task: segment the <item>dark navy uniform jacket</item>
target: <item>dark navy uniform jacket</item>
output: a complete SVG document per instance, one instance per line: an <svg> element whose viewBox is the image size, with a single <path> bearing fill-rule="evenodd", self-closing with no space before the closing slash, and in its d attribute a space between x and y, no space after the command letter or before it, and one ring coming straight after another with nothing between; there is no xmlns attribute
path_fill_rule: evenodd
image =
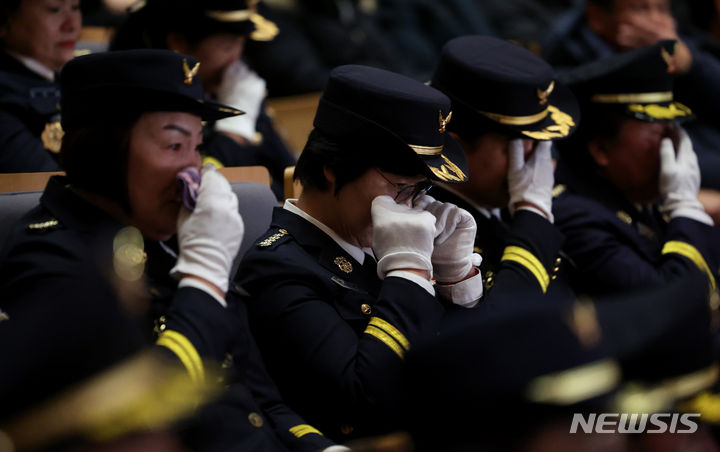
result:
<svg viewBox="0 0 720 452"><path fill-rule="evenodd" d="M60 96L59 86L41 77L28 69L20 62L4 52L0 52L0 172L24 172L59 171L60 169L53 155L44 147L41 136L46 124L59 120L58 107Z"/></svg>
<svg viewBox="0 0 720 452"><path fill-rule="evenodd" d="M565 249L574 264L572 283L578 293L605 294L656 286L671 280L684 277L691 269L698 268L708 276L711 286L715 285L720 263L720 230L688 218L678 217L667 222L659 213L655 205L640 211L621 194L614 186L595 177L583 177L570 175L564 166L558 166L559 180L568 183L554 200L553 209L556 223L566 236Z"/></svg>
<svg viewBox="0 0 720 452"><path fill-rule="evenodd" d="M398 429L402 420L393 413L403 388L400 378L405 354L409 349L435 336L444 311L439 301L417 284L399 277L378 278L373 258L366 257L362 266L324 232L302 217L281 208L276 208L270 229L245 256L235 280L249 292L248 305L251 326L269 371L289 405L328 436L335 439L371 435Z"/></svg>
<svg viewBox="0 0 720 452"><path fill-rule="evenodd" d="M277 198L282 200L284 196L283 185L285 168L295 164L295 159L291 154L283 140L275 129L271 118L264 112L264 103L256 124L256 131L260 134L261 140L258 144L241 145L229 137L221 133L214 131L212 127L207 127L204 147L206 156L214 159L223 166L247 166L258 165L266 167L270 174L272 182L271 187Z"/></svg>
<svg viewBox="0 0 720 452"><path fill-rule="evenodd" d="M431 195L440 201L452 203L468 211L475 219L477 226L474 252L480 253L483 259L480 268L485 286L485 298L480 308L493 310L509 307L509 303L519 308L524 299L538 300L538 296L549 295L558 308L567 307L574 299L574 294L567 281L567 266L563 260L561 248L564 243L564 236L554 225L538 214L522 210L517 211L512 219L508 221L494 217L489 218L461 197L441 186L437 186L432 189Z"/></svg>
<svg viewBox="0 0 720 452"><path fill-rule="evenodd" d="M4 249L0 263L0 307L10 318L0 323L0 342L4 351L0 355L0 419L42 400L153 343L151 322L144 314L161 315L162 331L156 343L159 350L180 360L193 379L204 373L204 359L221 363L230 370L224 379L228 389L219 400L207 406L188 424L186 440L193 450L318 451L333 444L286 407L264 369L259 353L249 332L243 305L232 293L228 297L228 309L223 308L209 293L190 287L178 288L167 273L176 260L155 242L147 241L145 245L147 286L143 288L153 303L140 318L134 318L127 312L147 307L141 304L127 308L131 287L117 284L112 275L113 239L123 226L102 211L83 200L67 187L65 178L52 177L37 207L19 222ZM134 303L142 297L129 298Z"/></svg>

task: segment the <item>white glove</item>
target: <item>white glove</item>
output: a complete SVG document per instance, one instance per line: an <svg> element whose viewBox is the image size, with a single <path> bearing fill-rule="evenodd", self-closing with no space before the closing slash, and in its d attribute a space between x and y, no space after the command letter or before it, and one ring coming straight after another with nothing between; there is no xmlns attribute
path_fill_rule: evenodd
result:
<svg viewBox="0 0 720 452"><path fill-rule="evenodd" d="M429 212L435 217L436 236L434 240L434 248L431 258L433 266L435 280L444 283L454 283L460 281L466 277L474 265L480 265L481 257L473 252L477 226L475 221L471 214L453 204L440 202L425 194L416 202L416 206Z"/></svg>
<svg viewBox="0 0 720 452"><path fill-rule="evenodd" d="M234 259L239 249L244 230L243 222L238 210L238 201L227 180L211 165L206 165L201 172L202 177L195 209L192 213L183 207L178 217L178 233L179 255L176 264L170 273L173 277L178 278L186 275L199 277L213 284L226 293L228 288L229 273ZM206 290L209 294L214 295L212 291Z"/></svg>
<svg viewBox="0 0 720 452"><path fill-rule="evenodd" d="M228 67L225 71L217 93L219 102L244 111L245 114L218 120L215 126L216 130L242 136L252 142L256 131L256 124L266 93L266 83L242 61L238 60Z"/></svg>
<svg viewBox="0 0 720 452"><path fill-rule="evenodd" d="M697 158L694 152L691 141L684 129L678 128L679 145L676 155L673 143L670 138L662 138L660 149L661 170L660 168L659 189L663 199L660 211L669 213L671 218L680 217L687 217L712 226L714 221L704 210L697 197L700 186L700 173Z"/></svg>
<svg viewBox="0 0 720 452"><path fill-rule="evenodd" d="M373 200L371 210L373 226L373 252L378 259L377 268L378 276L383 280L390 271L404 269L413 269L425 271L432 277L432 268L431 256L433 252L433 241L435 234L435 219L432 214L419 208L396 203L390 196L378 196Z"/></svg>
<svg viewBox="0 0 720 452"><path fill-rule="evenodd" d="M510 140L509 149L508 182L510 194L509 208L511 213L515 212L517 203L523 201L530 203L538 207L545 217L552 223L554 219L552 212L552 191L554 183L554 169L551 154L551 141L540 141L535 151L525 163L524 158L524 148L522 139Z"/></svg>

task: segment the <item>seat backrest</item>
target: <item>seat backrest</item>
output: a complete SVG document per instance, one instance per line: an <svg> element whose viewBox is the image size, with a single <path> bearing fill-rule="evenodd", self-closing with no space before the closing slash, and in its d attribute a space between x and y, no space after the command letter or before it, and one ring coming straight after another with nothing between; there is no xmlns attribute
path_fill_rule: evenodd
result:
<svg viewBox="0 0 720 452"><path fill-rule="evenodd" d="M267 185L251 182L232 182L231 186L238 199L238 207L244 223L244 234L240 250L234 264L232 275L239 264L240 259L253 244L257 238L269 228L272 216L272 210L277 205L277 201L272 191ZM15 224L27 212L38 205L42 191L33 191L29 192L0 193L0 249L4 245Z"/></svg>
<svg viewBox="0 0 720 452"><path fill-rule="evenodd" d="M22 216L38 204L43 191L28 191L24 192L0 193L0 249L2 248L14 226Z"/></svg>
<svg viewBox="0 0 720 452"><path fill-rule="evenodd" d="M283 183L284 187L284 199L295 199L299 198L302 191L302 186L299 180L294 180L294 176L295 166L289 166L284 169L284 179Z"/></svg>
<svg viewBox="0 0 720 452"><path fill-rule="evenodd" d="M264 232L269 228L271 221L273 208L277 205L277 201L271 189L265 185L249 182L235 182L230 184L234 192L238 198L238 207L244 223L244 234L241 246L233 266L231 277L234 276L236 270L242 257L245 253Z"/></svg>

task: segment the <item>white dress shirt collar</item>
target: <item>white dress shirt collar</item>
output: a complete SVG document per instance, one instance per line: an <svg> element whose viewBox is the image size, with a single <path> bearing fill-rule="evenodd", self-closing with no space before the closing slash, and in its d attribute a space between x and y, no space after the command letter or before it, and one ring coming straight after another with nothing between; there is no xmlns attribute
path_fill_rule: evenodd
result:
<svg viewBox="0 0 720 452"><path fill-rule="evenodd" d="M344 250L359 263L363 265L366 253L372 255L373 255L371 248L361 248L351 244L340 237L337 233L327 226L304 211L296 205L297 199L287 199L283 207L284 209L297 215L305 219L320 229L332 239Z"/></svg>

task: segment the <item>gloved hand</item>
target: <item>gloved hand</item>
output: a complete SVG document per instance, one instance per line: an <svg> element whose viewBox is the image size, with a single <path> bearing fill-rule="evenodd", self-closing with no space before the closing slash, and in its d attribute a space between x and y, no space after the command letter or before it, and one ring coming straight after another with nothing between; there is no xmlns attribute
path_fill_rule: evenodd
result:
<svg viewBox="0 0 720 452"><path fill-rule="evenodd" d="M192 213L183 207L178 217L178 233L179 255L176 264L170 273L173 277L178 278L186 275L199 277L220 288L223 292L227 292L229 275L233 261L239 249L244 230L243 222L238 210L238 201L227 180L211 165L206 165L201 172L202 177L195 209Z"/></svg>
<svg viewBox="0 0 720 452"><path fill-rule="evenodd" d="M432 214L419 208L396 203L390 196L377 196L372 203L371 211L373 226L373 242L372 247L375 255L378 259L377 268L378 276L383 280L390 271L404 269L413 269L425 271L432 277L432 266L431 257L433 250L433 241L435 234L435 219Z"/></svg>
<svg viewBox="0 0 720 452"><path fill-rule="evenodd" d="M690 138L682 128L678 128L679 145L676 153L672 140L664 137L661 142L660 151L661 171L660 169L659 188L663 200L660 210L669 214L672 219L679 216L691 218L709 225L713 225L712 219L704 210L697 197L700 186L700 171Z"/></svg>
<svg viewBox="0 0 720 452"><path fill-rule="evenodd" d="M433 214L436 220L435 226L436 234L434 241L434 248L431 258L433 266L435 280L442 283L452 283L460 281L466 277L474 265L480 265L481 257L473 252L477 226L475 221L471 214L453 204L440 202L425 194L416 202L416 206Z"/></svg>
<svg viewBox="0 0 720 452"><path fill-rule="evenodd" d="M254 140L257 120L266 94L266 82L239 59L226 69L217 93L218 101L243 111L245 114L218 120L215 125L216 130L241 136L250 141Z"/></svg>
<svg viewBox="0 0 720 452"><path fill-rule="evenodd" d="M535 151L525 163L524 158L524 148L522 139L513 139L509 145L508 183L510 194L510 201L509 206L510 212L514 214L518 202L527 202L536 206L552 224L554 220L552 213L552 191L554 183L554 168L552 162L550 141L542 141L538 143Z"/></svg>

